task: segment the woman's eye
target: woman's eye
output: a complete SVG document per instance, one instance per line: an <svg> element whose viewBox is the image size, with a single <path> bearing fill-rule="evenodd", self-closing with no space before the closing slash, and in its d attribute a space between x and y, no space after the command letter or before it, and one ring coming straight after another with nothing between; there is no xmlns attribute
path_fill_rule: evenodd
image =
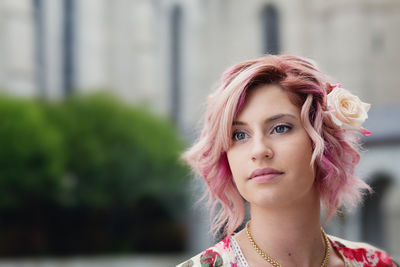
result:
<svg viewBox="0 0 400 267"><path fill-rule="evenodd" d="M288 125L280 125L276 126L273 130L275 133L281 134L286 132L290 130L291 128L292 130L292 127Z"/></svg>
<svg viewBox="0 0 400 267"><path fill-rule="evenodd" d="M233 135L233 139L237 141L240 141L246 138L247 134L244 132L234 132Z"/></svg>

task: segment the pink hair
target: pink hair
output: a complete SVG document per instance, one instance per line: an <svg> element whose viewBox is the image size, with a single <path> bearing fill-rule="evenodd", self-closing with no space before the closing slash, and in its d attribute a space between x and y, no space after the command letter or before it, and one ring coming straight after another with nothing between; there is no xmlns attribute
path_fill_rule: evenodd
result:
<svg viewBox="0 0 400 267"><path fill-rule="evenodd" d="M355 205L361 198L362 189L370 190L369 186L361 180L354 176L354 170L360 159L359 148L359 138L355 132L345 130L337 127L327 113L326 97L329 87L328 78L319 71L309 60L299 57L287 55L270 55L256 59L243 62L233 66L224 73L220 85L214 93L209 96L204 126L200 137L197 141L183 156L190 166L203 177L208 187L203 198L209 196L208 203L211 209L212 226L211 231L215 236L221 228L224 234L229 236L243 223L245 212L244 201L234 184L226 154L231 144L232 129L232 123L235 117L240 111L245 101L247 90L259 85L270 84L277 84L287 92L291 102L301 109L301 120L312 141L313 150L312 159L310 165L316 164L316 185L320 195L321 202L326 210L326 221L344 204Z"/></svg>

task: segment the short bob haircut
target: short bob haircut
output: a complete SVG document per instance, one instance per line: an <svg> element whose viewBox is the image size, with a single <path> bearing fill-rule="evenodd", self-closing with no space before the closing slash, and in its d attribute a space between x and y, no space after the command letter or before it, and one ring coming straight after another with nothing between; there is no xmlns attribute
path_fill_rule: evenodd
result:
<svg viewBox="0 0 400 267"><path fill-rule="evenodd" d="M316 168L315 184L319 192L321 202L326 211L326 221L337 212L339 207L345 204L352 206L361 200L363 189L371 190L363 181L354 176L355 167L360 159L360 149L359 138L355 132L342 129L335 125L327 111L327 104L326 97L331 87L326 76L308 59L287 55L270 55L236 64L223 73L220 84L215 92L209 96L203 129L199 138L191 148L182 155L192 169L203 177L208 189L203 197L208 196L212 223L211 231L215 236L222 231L223 235L230 236L243 222L245 215L245 209L244 200L235 186L227 158L226 151L230 148L232 141L232 122L242 108L248 91L258 86L272 84L280 86L288 95L291 102L301 110L301 120L304 127L311 139L313 152L310 165Z"/></svg>

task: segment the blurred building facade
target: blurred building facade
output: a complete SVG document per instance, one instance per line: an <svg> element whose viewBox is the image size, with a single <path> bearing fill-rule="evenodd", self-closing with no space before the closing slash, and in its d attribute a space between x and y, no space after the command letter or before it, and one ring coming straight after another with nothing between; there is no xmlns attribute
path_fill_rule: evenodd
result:
<svg viewBox="0 0 400 267"><path fill-rule="evenodd" d="M246 1L228 0L220 1L198 0L28 0L1 0L0 8L0 90L20 96L59 99L75 91L88 92L99 90L108 90L131 102L145 102L158 112L169 115L191 141L198 133L198 122L202 117L206 97L224 69L237 62L267 53L287 53L314 58L324 72L328 73L344 86L372 106L366 127L374 134L364 140L367 153L363 153L357 173L372 185L376 192L375 197L369 198L351 215L343 215L332 220L328 227L331 233L355 240L364 240L385 248L400 259L400 233L396 230L400 225L400 128L399 124L400 110L400 74L400 54L397 50L400 45L400 2L396 0L341 0L337 1L299 0L254 0ZM203 222L192 226L193 251L207 247L211 241L203 235L207 230L206 220L191 220Z"/></svg>

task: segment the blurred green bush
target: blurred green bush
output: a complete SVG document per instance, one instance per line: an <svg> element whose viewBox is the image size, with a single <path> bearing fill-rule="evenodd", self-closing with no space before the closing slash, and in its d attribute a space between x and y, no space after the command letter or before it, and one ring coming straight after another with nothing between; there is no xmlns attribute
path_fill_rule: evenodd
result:
<svg viewBox="0 0 400 267"><path fill-rule="evenodd" d="M90 96L75 96L60 105L46 105L45 108L47 116L52 125L64 134L67 160L64 188L61 200L64 204L86 206L96 208L102 208L133 203L143 197L154 196L159 198L174 192L178 192L187 175L187 170L179 163L178 159L183 147L183 143L175 129L168 120L156 116L144 108L132 107L107 94L98 94Z"/></svg>
<svg viewBox="0 0 400 267"><path fill-rule="evenodd" d="M154 114L144 107L133 107L108 94L99 93L92 95L76 95L61 102L43 102L0 95L0 256L37 255L59 255L139 251L175 251L184 248L185 232L176 215L184 209L184 185L189 172L179 161L179 155L184 147L179 135L170 121ZM172 247L170 240L174 240Z"/></svg>
<svg viewBox="0 0 400 267"><path fill-rule="evenodd" d="M50 201L54 201L61 184L64 171L65 171L65 148L62 139L62 134L59 130L49 123L44 112L39 104L31 100L17 99L1 95L0 102L0 208L5 209L15 209L27 203L35 202L37 200L42 199Z"/></svg>

